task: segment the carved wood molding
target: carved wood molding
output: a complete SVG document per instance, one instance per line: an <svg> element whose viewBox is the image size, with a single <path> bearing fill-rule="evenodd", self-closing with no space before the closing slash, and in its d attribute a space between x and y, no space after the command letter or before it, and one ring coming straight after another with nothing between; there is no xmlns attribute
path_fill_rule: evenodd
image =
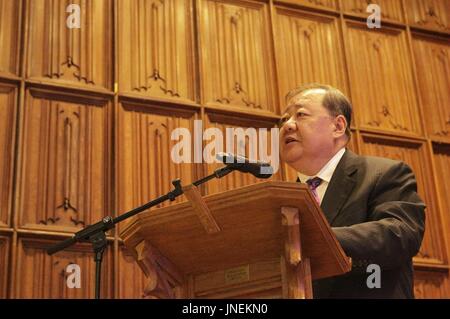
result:
<svg viewBox="0 0 450 319"><path fill-rule="evenodd" d="M372 126L379 127L384 123L389 123L389 126L393 128L394 130L398 130L402 131L409 132L408 128L402 125L397 123L397 122L393 116L387 105L382 105L378 113L382 115L383 116L380 121L379 119L376 120L372 120L366 123L367 125Z"/></svg>
<svg viewBox="0 0 450 319"><path fill-rule="evenodd" d="M369 4L374 4L374 3L380 6L381 10L382 20L385 19L396 21L403 22L403 13L402 4L401 0L379 0L375 3L374 1L370 0L343 0L342 3L344 11L360 15L364 15L366 17L371 14L366 11Z"/></svg>
<svg viewBox="0 0 450 319"><path fill-rule="evenodd" d="M419 92L421 97L423 113L428 134L433 138L445 139L450 141L449 129L450 131L450 110L448 106L450 102L450 93L448 89L449 84L448 75L450 71L450 49L446 40L427 36L414 35L413 40L413 48L414 52L419 85Z"/></svg>
<svg viewBox="0 0 450 319"><path fill-rule="evenodd" d="M277 60L278 78L280 90L280 101L282 111L285 105L284 95L292 89L305 83L316 82L331 83L344 91L346 86L344 75L341 71L344 67L344 59L342 47L339 41L329 41L329 39L339 39L339 34L338 19L334 17L310 14L300 11L277 7L275 18L276 27L275 40L275 45ZM327 58L331 55L335 57L332 59Z"/></svg>
<svg viewBox="0 0 450 319"><path fill-rule="evenodd" d="M171 99L193 101L195 95L193 63L192 58L193 54L191 0L160 0L138 1L119 2L119 11L121 26L119 30L119 50L124 53L120 58L119 71L120 90L124 92L136 92L142 95L160 97Z"/></svg>
<svg viewBox="0 0 450 319"><path fill-rule="evenodd" d="M19 62L19 32L20 26L19 26L21 7L21 1L0 0L0 32L1 46L2 48L0 52L0 74L4 73L7 75L18 75L19 69L18 70Z"/></svg>
<svg viewBox="0 0 450 319"><path fill-rule="evenodd" d="M282 278L283 286L283 294L285 298L291 298L312 299L312 281L310 265L310 260L302 255L299 213L298 208L286 207L281 207L281 219L283 228L285 252L281 259Z"/></svg>
<svg viewBox="0 0 450 319"><path fill-rule="evenodd" d="M433 299L444 298L448 298L447 292L449 288L449 281L448 274L444 273L427 271L416 271L414 275L414 292L415 298L423 299L427 299L431 298Z"/></svg>
<svg viewBox="0 0 450 319"><path fill-rule="evenodd" d="M79 0L75 1L67 0L43 0L38 2L27 0L26 6L27 10L26 14L27 22L30 26L28 38L26 40L27 58L26 77L37 78L45 78L51 81L74 83L81 86L96 87L112 89L112 71L106 66L112 64L112 15L112 0L91 1L87 0ZM70 13L66 12L69 5L76 4L80 7L80 28L69 28L66 21Z"/></svg>
<svg viewBox="0 0 450 319"><path fill-rule="evenodd" d="M175 163L171 154L172 147L178 142L171 139L172 133L175 129L184 128L190 132L192 144L194 137L194 120L196 113L192 110L159 107L137 103L123 102L120 106L117 127L117 137L118 153L117 157L118 181L118 199L119 211L126 211L164 194L173 188L171 181L176 178L180 178L184 184L195 180L195 165L188 163ZM161 207L186 200L182 195L173 202L166 202L159 205Z"/></svg>
<svg viewBox="0 0 450 319"><path fill-rule="evenodd" d="M176 267L154 247L146 241L143 241L134 248L137 256L137 261L144 272L148 280L148 283L144 291L144 296L147 298L175 298L175 294L174 289L182 285L185 281L184 276Z"/></svg>
<svg viewBox="0 0 450 319"><path fill-rule="evenodd" d="M17 95L17 90L14 86L4 83L0 83L0 226L8 226L10 222L9 217L11 211L13 178L14 146L16 139L14 134L15 130L17 111L16 105Z"/></svg>
<svg viewBox="0 0 450 319"><path fill-rule="evenodd" d="M448 4L446 1L434 0L411 0L406 7L409 23L425 27L429 27L443 31L447 32L450 31L450 16L448 13Z"/></svg>
<svg viewBox="0 0 450 319"><path fill-rule="evenodd" d="M281 0L277 2L291 4L293 5L308 6L315 8L325 9L330 10L337 10L338 5L338 1L334 0Z"/></svg>
<svg viewBox="0 0 450 319"><path fill-rule="evenodd" d="M108 182L109 174L105 174L110 166L107 156L110 138L109 125L109 103L102 99L103 107L70 102L75 97L62 95L50 100L55 93L37 91L33 92L28 91L26 99L26 110L21 124L24 129L21 144L22 159L19 178L21 185L17 210L20 215L20 224L28 228L50 229L66 231L92 223L102 218L108 208L105 204L108 197ZM86 97L87 103L93 99Z"/></svg>
<svg viewBox="0 0 450 319"><path fill-rule="evenodd" d="M405 62L409 60L406 36L404 31L384 27L381 31L370 31L361 24L347 22L345 35L348 49L347 54L353 96L352 100L355 110L357 121L365 127L372 127L388 131L395 131L417 136L422 134L419 112L412 71ZM390 92L397 92L395 95Z"/></svg>
<svg viewBox="0 0 450 319"><path fill-rule="evenodd" d="M14 295L15 298L94 298L94 284L93 280L95 271L92 248L89 244L76 244L52 256L47 255L45 250L56 241L26 238L20 238L18 246L17 268L14 283L15 290ZM102 272L102 293L105 298L111 297L113 260L112 248L109 246L104 256ZM81 273L81 288L77 289L70 289L67 285L67 280L70 273L66 271L66 267L70 264L76 264L80 267Z"/></svg>
<svg viewBox="0 0 450 319"><path fill-rule="evenodd" d="M273 102L274 93L272 85L272 77L273 69L268 36L268 8L266 4L243 1L226 1L222 2L212 1L204 1L199 3L198 10L200 18L199 24L200 32L200 40L202 44L201 59L202 90L205 103L212 105L217 104L222 107L233 106L238 108L274 111Z"/></svg>
<svg viewBox="0 0 450 319"><path fill-rule="evenodd" d="M10 253L9 241L9 237L4 236L0 236L0 269L4 270L0 273L0 298L6 298L7 296L7 288L8 272Z"/></svg>

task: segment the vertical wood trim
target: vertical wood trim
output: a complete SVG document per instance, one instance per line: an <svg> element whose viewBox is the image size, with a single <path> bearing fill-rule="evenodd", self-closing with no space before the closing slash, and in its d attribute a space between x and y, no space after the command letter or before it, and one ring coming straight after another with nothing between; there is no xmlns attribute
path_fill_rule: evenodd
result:
<svg viewBox="0 0 450 319"><path fill-rule="evenodd" d="M439 195L443 193L441 190L441 186L439 181L437 177L438 172L437 172L434 153L433 148L432 141L428 139L426 143L427 150L427 154L429 158L431 166L432 179L432 183L435 185L436 195L435 197L437 201L435 206L437 211L438 216L436 216L439 220L441 234L444 241L442 244L444 245L444 251L442 252L444 255L444 262L448 267L450 260L449 262L450 250L450 232L448 232L447 227L448 224L446 223L447 219L443 211L444 206L442 202L444 199ZM432 235L436 237L436 234ZM447 212L448 215L450 212Z"/></svg>
<svg viewBox="0 0 450 319"><path fill-rule="evenodd" d="M17 231L14 231L11 241L10 262L10 275L8 281L8 290L7 294L8 298L16 298L16 296L17 286L14 284L17 282L16 277L17 270L18 261L17 263L18 247L17 243L18 241L18 235Z"/></svg>
<svg viewBox="0 0 450 319"><path fill-rule="evenodd" d="M348 56L349 56L348 51L348 46L344 34L345 24L345 20L343 15L341 1L340 5L339 30L339 35L340 39L339 43L341 48L344 59L343 63L344 67L345 78L346 94L350 101L353 101L352 95L352 91L350 83L349 69ZM352 116L352 121L354 128L358 127L357 120L353 109ZM351 126L349 122L350 128ZM353 108L353 102L352 105Z"/></svg>
<svg viewBox="0 0 450 319"><path fill-rule="evenodd" d="M118 101L118 94L119 90L118 85L118 57L119 53L118 44L118 0L114 0L112 5L113 9L113 20L112 24L113 28L113 34L111 38L113 39L112 57L114 66L113 73L111 78L113 83L111 84L114 94L111 113L112 119L112 135L111 145L113 149L111 157L112 159L111 171L112 175L111 179L112 183L111 195L112 205L110 206L114 217L117 217L122 212L118 211L117 202L118 204L117 195L117 189L116 185L118 180L117 177L117 158L116 154L117 150L117 122L119 102ZM119 229L116 225L114 232L113 259L113 298L120 298L119 283L121 274L119 272L119 260L120 256L119 247Z"/></svg>
<svg viewBox="0 0 450 319"><path fill-rule="evenodd" d="M429 136L424 117L423 110L424 104L420 92L419 87L418 76L415 58L412 43L412 38L411 31L409 26L406 27L407 40L408 50L411 63L410 67L411 67L412 71L414 90L415 96L417 100L417 106L418 108L420 125L422 130L422 135L429 140Z"/></svg>
<svg viewBox="0 0 450 319"><path fill-rule="evenodd" d="M271 57L272 62L273 66L273 79L274 96L273 100L275 104L274 110L276 114L280 115L283 109L284 101L282 101L282 96L284 96L285 92L281 92L280 82L278 76L279 67L277 55L277 50L275 49L276 35L275 29L276 19L276 11L273 0L269 0L269 32L270 42L269 46L272 52Z"/></svg>

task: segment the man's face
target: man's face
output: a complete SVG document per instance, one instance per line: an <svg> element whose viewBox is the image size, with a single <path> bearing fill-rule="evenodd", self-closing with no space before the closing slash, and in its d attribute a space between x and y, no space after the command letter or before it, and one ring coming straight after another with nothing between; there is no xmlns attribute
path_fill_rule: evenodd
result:
<svg viewBox="0 0 450 319"><path fill-rule="evenodd" d="M280 141L280 154L283 161L297 169L302 166L308 161L312 161L316 158L329 156L332 151L334 143L333 133L334 127L334 117L331 116L326 108L322 105L322 101L325 91L321 89L312 89L303 92L295 96L289 101L284 113L281 118Z"/></svg>

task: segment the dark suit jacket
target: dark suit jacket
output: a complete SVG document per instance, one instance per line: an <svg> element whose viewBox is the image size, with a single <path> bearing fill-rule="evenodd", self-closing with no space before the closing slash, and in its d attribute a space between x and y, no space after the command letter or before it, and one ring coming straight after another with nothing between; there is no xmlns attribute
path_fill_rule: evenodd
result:
<svg viewBox="0 0 450 319"><path fill-rule="evenodd" d="M337 238L346 253L353 261L352 271L345 275L313 281L314 298L414 298L412 257L417 254L422 241L425 225L424 204L418 195L415 177L412 171L405 163L383 158L359 156L346 149L332 177L322 201L321 207ZM367 279L373 272L367 272L368 264L378 264L381 269L381 288L367 288Z"/></svg>

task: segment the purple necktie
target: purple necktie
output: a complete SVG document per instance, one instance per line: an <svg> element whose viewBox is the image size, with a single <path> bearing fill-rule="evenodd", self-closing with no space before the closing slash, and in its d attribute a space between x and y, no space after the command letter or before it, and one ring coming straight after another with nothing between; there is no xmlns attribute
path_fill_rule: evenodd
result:
<svg viewBox="0 0 450 319"><path fill-rule="evenodd" d="M315 178L309 179L306 182L309 188L313 194L318 204L320 205L320 199L317 192L317 187L321 184L322 180L322 179L318 177L313 177Z"/></svg>

